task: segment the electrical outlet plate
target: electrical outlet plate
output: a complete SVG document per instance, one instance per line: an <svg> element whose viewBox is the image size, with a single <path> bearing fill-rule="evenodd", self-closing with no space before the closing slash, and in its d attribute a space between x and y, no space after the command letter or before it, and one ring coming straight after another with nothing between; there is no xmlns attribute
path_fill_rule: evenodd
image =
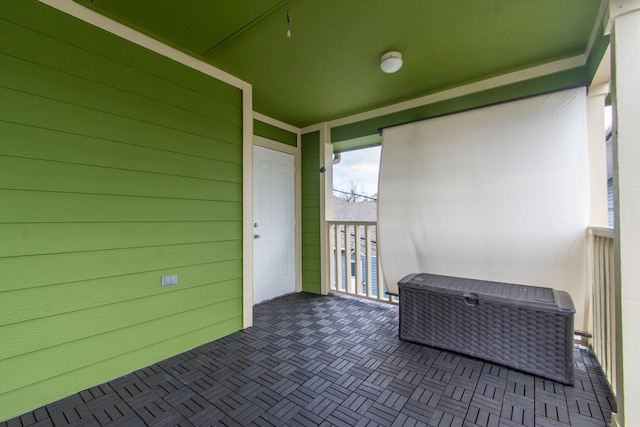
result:
<svg viewBox="0 0 640 427"><path fill-rule="evenodd" d="M162 286L165 286L174 285L178 283L178 275L170 275L168 276L162 276Z"/></svg>

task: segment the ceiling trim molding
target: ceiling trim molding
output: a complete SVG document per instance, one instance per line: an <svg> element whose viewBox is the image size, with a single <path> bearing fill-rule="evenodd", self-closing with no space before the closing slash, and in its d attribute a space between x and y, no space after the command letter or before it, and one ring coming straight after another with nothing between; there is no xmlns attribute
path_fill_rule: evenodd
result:
<svg viewBox="0 0 640 427"><path fill-rule="evenodd" d="M305 134L313 132L319 131L325 128L325 126L326 122L322 122L316 124L310 125L300 129L301 133L301 134Z"/></svg>
<svg viewBox="0 0 640 427"><path fill-rule="evenodd" d="M573 57L514 72L465 85L395 104L342 118L328 122L330 128L346 125L419 107L435 103L512 84L584 66L588 57L584 53ZM302 129L303 133L310 129L316 129L318 125L312 125Z"/></svg>
<svg viewBox="0 0 640 427"><path fill-rule="evenodd" d="M606 84L608 85L611 80L611 46L608 46L596 70L591 83L591 88L602 84Z"/></svg>
<svg viewBox="0 0 640 427"><path fill-rule="evenodd" d="M610 85L607 81L607 83L602 83L595 85L590 86L588 89L588 97L599 96L605 96L609 94L610 92Z"/></svg>
<svg viewBox="0 0 640 427"><path fill-rule="evenodd" d="M301 129L292 125L286 123L254 111L253 116L254 119L281 129L288 131L297 135L301 134Z"/></svg>
<svg viewBox="0 0 640 427"><path fill-rule="evenodd" d="M85 22L145 48L205 74L242 90L247 87L244 81L213 66L184 53L168 45L150 37L142 33L70 0L38 0L42 3Z"/></svg>
<svg viewBox="0 0 640 427"><path fill-rule="evenodd" d="M599 8L597 16L585 50L585 56L589 57L598 37L600 37L600 30L604 34L604 30L606 26L606 23L603 24L605 17L606 12L607 14L609 4L609 0L601 0L600 8Z"/></svg>

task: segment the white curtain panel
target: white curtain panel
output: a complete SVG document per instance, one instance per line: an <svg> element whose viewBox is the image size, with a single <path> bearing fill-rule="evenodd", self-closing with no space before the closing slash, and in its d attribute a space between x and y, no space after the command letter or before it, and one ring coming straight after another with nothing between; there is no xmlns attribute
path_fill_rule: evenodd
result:
<svg viewBox="0 0 640 427"><path fill-rule="evenodd" d="M397 282L407 274L421 272L550 287L569 291L578 309L584 300L586 231L589 208L589 179L586 122L586 95L584 87L550 94L385 129L383 133L379 184L378 215L379 249L385 281L389 290L397 293Z"/></svg>

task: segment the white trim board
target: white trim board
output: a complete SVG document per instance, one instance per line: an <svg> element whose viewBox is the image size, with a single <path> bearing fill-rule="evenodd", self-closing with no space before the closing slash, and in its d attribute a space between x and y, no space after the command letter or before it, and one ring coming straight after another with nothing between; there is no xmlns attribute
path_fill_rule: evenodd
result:
<svg viewBox="0 0 640 427"><path fill-rule="evenodd" d="M161 55L212 77L240 89L244 88L244 82L240 79L213 66L184 53L170 46L88 8L77 3L71 0L38 0L42 3L76 18Z"/></svg>
<svg viewBox="0 0 640 427"><path fill-rule="evenodd" d="M253 235L253 191L252 187L253 177L253 133L252 88L250 84L245 83L242 91L243 97L243 162L242 166L243 174L243 181L242 185L243 193L243 237L242 241L243 255L243 329L253 325L253 239L245 237Z"/></svg>
<svg viewBox="0 0 640 427"><path fill-rule="evenodd" d="M314 124L300 129L301 134L306 134L318 131L320 131L325 128L325 126L329 123L327 122L322 122L320 123ZM362 113L365 114L367 113Z"/></svg>
<svg viewBox="0 0 640 427"><path fill-rule="evenodd" d="M455 98L480 92L539 77L576 68L585 65L587 56L583 54L577 56L506 74L432 94L369 111L338 119L328 122L330 128L337 127L395 113ZM309 129L316 130L318 125L312 125L301 129L304 134Z"/></svg>
<svg viewBox="0 0 640 427"><path fill-rule="evenodd" d="M253 111L253 117L254 119L281 129L288 131L297 135L300 135L301 129L292 125L283 122L260 113Z"/></svg>
<svg viewBox="0 0 640 427"><path fill-rule="evenodd" d="M609 6L609 0L601 0L600 8L599 8L594 26L592 29L585 51L585 56L588 58L598 37L598 32L600 28L600 24L602 23L605 16L608 12ZM606 28L607 23L605 21L603 27L603 33Z"/></svg>

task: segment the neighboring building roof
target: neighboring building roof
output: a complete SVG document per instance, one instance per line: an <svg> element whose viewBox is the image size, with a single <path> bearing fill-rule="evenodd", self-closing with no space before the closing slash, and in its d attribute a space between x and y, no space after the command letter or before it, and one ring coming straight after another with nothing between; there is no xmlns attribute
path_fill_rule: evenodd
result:
<svg viewBox="0 0 640 427"><path fill-rule="evenodd" d="M353 222L360 221L377 221L377 202L375 201L350 202L334 196L333 199L333 204L334 220L339 221Z"/></svg>
<svg viewBox="0 0 640 427"><path fill-rule="evenodd" d="M334 220L348 222L376 221L377 215L377 201L350 202L333 196ZM370 236L372 256L377 256L376 227L370 229ZM344 232L342 232L338 244L340 248L345 248L345 239ZM364 237L360 243L359 253L365 253ZM353 230L351 233L353 239Z"/></svg>

